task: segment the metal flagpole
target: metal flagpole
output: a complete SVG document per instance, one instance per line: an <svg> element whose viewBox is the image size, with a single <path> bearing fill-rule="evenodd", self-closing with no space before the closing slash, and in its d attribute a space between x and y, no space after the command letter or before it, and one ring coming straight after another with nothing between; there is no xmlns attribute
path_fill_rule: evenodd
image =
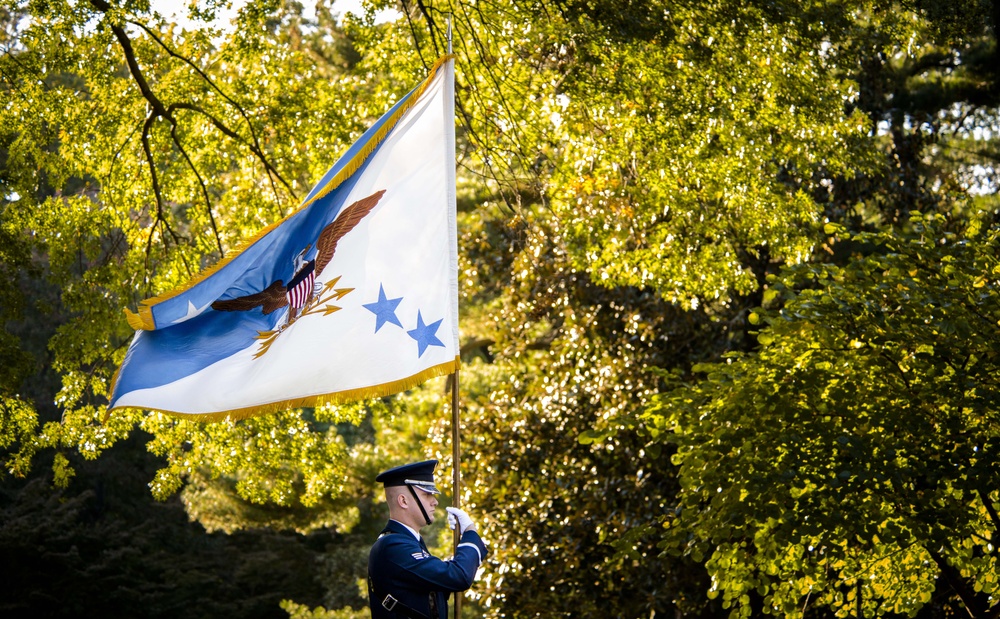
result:
<svg viewBox="0 0 1000 619"><path fill-rule="evenodd" d="M460 436L459 391L459 372L457 368L452 376L452 390L451 407L452 411L453 477L453 506L461 509ZM452 15L448 14L446 20L447 53L452 55ZM460 619L462 602L463 592L455 592L454 601L454 619ZM457 526L454 532L454 554L457 554L458 547L461 537L460 531Z"/></svg>

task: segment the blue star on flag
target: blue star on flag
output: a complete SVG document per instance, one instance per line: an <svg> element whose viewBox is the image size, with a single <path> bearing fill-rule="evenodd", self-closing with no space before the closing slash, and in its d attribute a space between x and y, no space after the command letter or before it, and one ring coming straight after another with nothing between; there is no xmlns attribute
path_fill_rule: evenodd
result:
<svg viewBox="0 0 1000 619"><path fill-rule="evenodd" d="M436 332L443 320L444 319L440 319L435 322L428 325L424 324L420 311L418 310L417 328L407 332L418 344L418 357L422 356L428 346L439 346L444 347L444 344L436 337Z"/></svg>
<svg viewBox="0 0 1000 619"><path fill-rule="evenodd" d="M380 283L380 289L378 301L373 303L363 304L364 307L376 315L376 325L375 332L377 333L382 326L387 323L392 323L402 328L402 325L395 314L395 310L403 298L387 299L383 287Z"/></svg>

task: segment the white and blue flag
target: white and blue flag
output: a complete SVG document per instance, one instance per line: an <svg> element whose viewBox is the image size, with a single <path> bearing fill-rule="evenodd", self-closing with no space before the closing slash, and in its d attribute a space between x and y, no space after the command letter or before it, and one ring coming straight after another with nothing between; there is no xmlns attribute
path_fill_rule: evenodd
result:
<svg viewBox="0 0 1000 619"><path fill-rule="evenodd" d="M114 382L108 410L130 408L159 411L199 420L236 419L295 407L381 396L407 389L429 378L454 372L459 364L453 84L453 61L447 56L436 64L430 76L374 124L323 177L294 214L264 230L247 246L183 288L145 301L127 318L137 332Z"/></svg>

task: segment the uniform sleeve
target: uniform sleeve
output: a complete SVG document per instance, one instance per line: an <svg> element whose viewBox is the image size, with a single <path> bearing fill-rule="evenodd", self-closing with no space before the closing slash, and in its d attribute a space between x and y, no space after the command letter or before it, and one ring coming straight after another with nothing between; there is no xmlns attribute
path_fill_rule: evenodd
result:
<svg viewBox="0 0 1000 619"><path fill-rule="evenodd" d="M464 547L471 547L476 549L480 564L485 560L488 555L488 549L483 541L476 531L466 531L462 536L458 548L460 550Z"/></svg>
<svg viewBox="0 0 1000 619"><path fill-rule="evenodd" d="M416 543L411 544L403 540L403 535L391 536L395 538L386 547L386 559L397 567L396 577L400 580L405 580L411 588L448 592L465 591L472 586L478 568L487 554L487 549L478 534L470 531L463 535L455 555L452 559L444 560L425 554Z"/></svg>

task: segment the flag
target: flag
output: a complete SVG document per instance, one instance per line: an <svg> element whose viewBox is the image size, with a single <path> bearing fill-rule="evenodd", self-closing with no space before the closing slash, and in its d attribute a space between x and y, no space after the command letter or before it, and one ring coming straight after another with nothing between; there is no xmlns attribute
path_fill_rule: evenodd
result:
<svg viewBox="0 0 1000 619"><path fill-rule="evenodd" d="M137 330L114 381L108 411L125 407L154 410L203 421L241 418L290 408L381 396L407 389L427 379L455 371L459 366L455 192L453 61L446 56L436 63L428 79L411 91L360 137L325 175L293 214L264 230L244 247L181 289L141 302L137 313L126 312L131 326Z"/></svg>

